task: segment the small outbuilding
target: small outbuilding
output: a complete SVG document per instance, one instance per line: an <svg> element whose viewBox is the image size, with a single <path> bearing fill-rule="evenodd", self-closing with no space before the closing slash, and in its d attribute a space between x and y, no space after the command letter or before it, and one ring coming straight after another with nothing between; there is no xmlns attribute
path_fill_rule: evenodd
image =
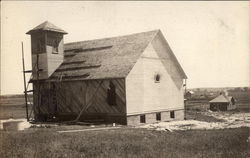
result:
<svg viewBox="0 0 250 158"><path fill-rule="evenodd" d="M185 98L187 99L190 99L194 93L194 92L190 90L191 91L187 91L185 94Z"/></svg>
<svg viewBox="0 0 250 158"><path fill-rule="evenodd" d="M229 96L221 94L222 95L220 95L212 100L208 102L210 103L210 110L215 111L224 111L231 110L236 108L235 101L235 99L231 96Z"/></svg>

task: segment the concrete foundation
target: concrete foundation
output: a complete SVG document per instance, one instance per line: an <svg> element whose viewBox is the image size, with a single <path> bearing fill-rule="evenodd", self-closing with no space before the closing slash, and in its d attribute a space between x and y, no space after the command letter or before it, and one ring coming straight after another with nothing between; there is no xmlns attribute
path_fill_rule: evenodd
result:
<svg viewBox="0 0 250 158"><path fill-rule="evenodd" d="M171 110L174 111L174 118L172 118L170 117L170 113L171 111L156 112L152 113L139 114L137 115L127 116L127 125L135 125L144 124L140 122L140 117L141 115L145 115L145 123L151 123L167 121L178 120L184 120L184 109L180 110ZM157 113L161 113L161 120L159 121L156 120L156 115Z"/></svg>

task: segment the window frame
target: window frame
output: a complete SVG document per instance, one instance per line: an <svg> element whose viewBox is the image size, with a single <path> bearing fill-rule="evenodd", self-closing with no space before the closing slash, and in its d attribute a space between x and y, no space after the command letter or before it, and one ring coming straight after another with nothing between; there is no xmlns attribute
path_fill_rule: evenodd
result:
<svg viewBox="0 0 250 158"><path fill-rule="evenodd" d="M146 116L147 115L144 114L140 115L140 123L146 123Z"/></svg>
<svg viewBox="0 0 250 158"><path fill-rule="evenodd" d="M156 121L161 121L161 112L157 112L156 115Z"/></svg>
<svg viewBox="0 0 250 158"><path fill-rule="evenodd" d="M175 117L175 111L170 111L170 118L174 119Z"/></svg>

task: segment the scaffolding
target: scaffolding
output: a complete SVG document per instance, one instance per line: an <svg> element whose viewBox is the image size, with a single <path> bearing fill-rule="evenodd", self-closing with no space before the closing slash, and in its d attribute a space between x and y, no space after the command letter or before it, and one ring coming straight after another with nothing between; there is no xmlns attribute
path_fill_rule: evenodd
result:
<svg viewBox="0 0 250 158"><path fill-rule="evenodd" d="M39 71L40 71L38 63L38 59L39 55L37 53L37 61L32 70L25 70L25 64L24 55L24 51L23 42L21 43L22 49L22 60L23 72L24 88L25 105L26 109L26 117L27 121L31 121L34 116L34 99L32 103L30 97L32 96L28 94L31 93L33 93L33 95L36 95L32 92L34 92L33 88L32 90L29 90L30 81L33 77L33 72L35 72L37 76L36 79L38 83L39 81ZM27 73L31 73L28 83L26 83L26 75ZM36 94L39 98L39 84L37 84L38 86L38 93ZM39 100L37 106L39 107ZM29 107L31 108L29 111Z"/></svg>

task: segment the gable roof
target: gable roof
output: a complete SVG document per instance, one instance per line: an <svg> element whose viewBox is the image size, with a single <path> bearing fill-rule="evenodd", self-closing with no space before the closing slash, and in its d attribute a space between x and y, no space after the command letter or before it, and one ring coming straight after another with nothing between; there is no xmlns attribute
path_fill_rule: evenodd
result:
<svg viewBox="0 0 250 158"><path fill-rule="evenodd" d="M45 21L45 22L37 26L31 30L26 33L27 34L31 34L38 31L47 31L58 32L63 34L67 34L67 32L66 32L60 28L51 23L47 21Z"/></svg>
<svg viewBox="0 0 250 158"><path fill-rule="evenodd" d="M188 90L190 91L185 92L187 93L194 94L194 91Z"/></svg>
<svg viewBox="0 0 250 158"><path fill-rule="evenodd" d="M213 103L228 103L232 101L230 100L234 97L230 96L226 96L222 94L217 97L210 101L208 102Z"/></svg>
<svg viewBox="0 0 250 158"><path fill-rule="evenodd" d="M173 62L175 66L179 72L179 73L183 79L187 79L187 77L184 71L181 66L172 50L169 45L167 41L161 31L158 32L160 33L158 33L160 37L164 42L163 42L165 47L167 48L167 52L170 54L171 58L171 59Z"/></svg>
<svg viewBox="0 0 250 158"><path fill-rule="evenodd" d="M65 59L63 63L59 67L50 77L50 79L56 79L61 78L64 80L85 79L93 79L116 78L122 78L126 77L134 65L141 54L150 42L155 36L159 30L154 30L152 31L139 33L123 36L93 40L78 42L68 43L64 45L64 55Z"/></svg>
<svg viewBox="0 0 250 158"><path fill-rule="evenodd" d="M117 78L125 78L131 70L141 55L149 44L160 31L159 29L151 31L122 36L93 40L78 42L68 43L64 45L64 61L58 68L49 78L49 80L85 80L94 79Z"/></svg>

